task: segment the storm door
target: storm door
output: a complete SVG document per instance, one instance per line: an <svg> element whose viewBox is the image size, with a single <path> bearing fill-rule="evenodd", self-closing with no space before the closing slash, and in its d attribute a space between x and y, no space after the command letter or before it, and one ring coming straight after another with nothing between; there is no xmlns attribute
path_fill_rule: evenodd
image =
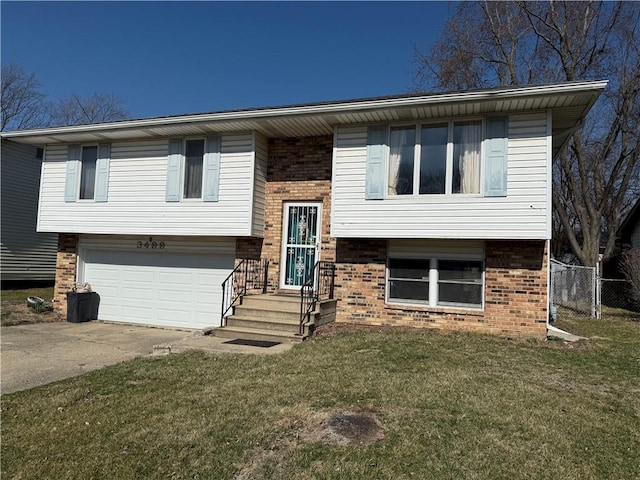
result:
<svg viewBox="0 0 640 480"><path fill-rule="evenodd" d="M284 208L283 231L283 242L281 267L281 287L285 289L294 289L299 290L312 270L315 264L319 259L319 251L321 236L321 203L286 203Z"/></svg>

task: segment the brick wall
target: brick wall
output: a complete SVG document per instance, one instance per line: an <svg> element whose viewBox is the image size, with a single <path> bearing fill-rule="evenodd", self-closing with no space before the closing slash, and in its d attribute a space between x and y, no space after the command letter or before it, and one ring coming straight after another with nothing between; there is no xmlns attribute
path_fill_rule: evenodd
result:
<svg viewBox="0 0 640 480"><path fill-rule="evenodd" d="M339 301L336 321L376 325L396 325L418 327L438 327L448 329L471 330L508 335L518 335L544 337L546 333L547 299L547 247L545 241L487 241L485 265L485 311L473 311L448 308L412 307L385 304L386 240L338 239L337 246L336 296Z"/></svg>
<svg viewBox="0 0 640 480"><path fill-rule="evenodd" d="M58 235L58 247L56 265L56 274L53 303L54 311L60 319L66 319L67 308L66 293L71 291L76 282L77 256L78 235L74 234L68 234L62 233Z"/></svg>
<svg viewBox="0 0 640 480"><path fill-rule="evenodd" d="M491 241L486 245L485 300L485 318L488 324L497 326L500 333L514 331L527 335L542 336L546 335L546 322L548 306L547 289L548 241Z"/></svg>
<svg viewBox="0 0 640 480"><path fill-rule="evenodd" d="M236 264L245 258L254 259L260 259L262 250L263 240L262 238L246 237L238 237L236 240L235 254L236 260Z"/></svg>
<svg viewBox="0 0 640 480"><path fill-rule="evenodd" d="M322 202L322 233L320 259L328 261L335 261L335 239L330 237L331 181L333 142L332 135L325 136L294 138L281 138L269 139L266 193L265 224L264 240L262 244L262 258L270 259L269 272L269 291L278 291L280 279L280 260L282 244L282 231L284 202Z"/></svg>

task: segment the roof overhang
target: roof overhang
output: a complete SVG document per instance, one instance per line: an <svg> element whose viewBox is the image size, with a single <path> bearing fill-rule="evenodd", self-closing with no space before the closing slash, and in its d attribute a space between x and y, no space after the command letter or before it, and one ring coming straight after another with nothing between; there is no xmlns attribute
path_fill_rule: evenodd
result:
<svg viewBox="0 0 640 480"><path fill-rule="evenodd" d="M77 143L122 141L138 139L247 131L257 131L268 137L294 137L332 134L336 126L419 120L448 117L469 116L496 113L511 113L540 110L551 110L553 117L552 131L554 156L582 120L607 85L607 81L586 81L542 86L506 87L454 93L419 94L252 109L119 121L115 122L7 132L2 132L2 137L21 143L41 146L53 143Z"/></svg>

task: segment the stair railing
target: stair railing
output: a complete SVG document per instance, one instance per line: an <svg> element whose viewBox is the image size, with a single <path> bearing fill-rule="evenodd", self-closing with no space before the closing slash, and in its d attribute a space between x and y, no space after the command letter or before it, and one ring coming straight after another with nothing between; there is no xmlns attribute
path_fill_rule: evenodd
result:
<svg viewBox="0 0 640 480"><path fill-rule="evenodd" d="M238 264L225 280L222 284L222 301L221 326L226 325L226 318L228 313L238 302L245 295L251 291L259 291L266 294L269 262L267 259L250 259L246 258L241 260Z"/></svg>
<svg viewBox="0 0 640 480"><path fill-rule="evenodd" d="M299 334L304 336L304 325L311 320L311 314L315 309L318 302L322 300L334 299L335 267L334 262L320 261L315 263L313 268L306 277L300 291L301 299Z"/></svg>

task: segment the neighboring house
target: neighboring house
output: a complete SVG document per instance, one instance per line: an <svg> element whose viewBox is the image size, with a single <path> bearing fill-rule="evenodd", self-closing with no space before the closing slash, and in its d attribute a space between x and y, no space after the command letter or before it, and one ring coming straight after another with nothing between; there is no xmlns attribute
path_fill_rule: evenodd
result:
<svg viewBox="0 0 640 480"><path fill-rule="evenodd" d="M57 244L57 233L36 233L36 226L38 203L38 193L40 181L42 158L42 149L29 145L3 140L0 147L1 169L1 249L0 253L2 286L25 286L33 284L53 284L55 276Z"/></svg>
<svg viewBox="0 0 640 480"><path fill-rule="evenodd" d="M631 248L640 249L640 199L638 199L622 223L618 231L618 237L623 248Z"/></svg>
<svg viewBox="0 0 640 480"><path fill-rule="evenodd" d="M607 82L578 82L564 84L437 94L419 94L135 120L4 134L16 142L46 147L37 230L59 234L55 308L65 311L65 295L76 282L89 282L101 296L100 319L185 328L203 328L221 325L222 283L239 264L233 288L240 289L239 272L250 267L267 276L266 292L290 294L290 312L299 312L300 287L318 260L335 269L335 318L337 322L460 329L544 337L547 328L549 244L551 233L552 158L578 126L605 87ZM268 271L261 264L242 262L244 258L269 260Z"/></svg>

